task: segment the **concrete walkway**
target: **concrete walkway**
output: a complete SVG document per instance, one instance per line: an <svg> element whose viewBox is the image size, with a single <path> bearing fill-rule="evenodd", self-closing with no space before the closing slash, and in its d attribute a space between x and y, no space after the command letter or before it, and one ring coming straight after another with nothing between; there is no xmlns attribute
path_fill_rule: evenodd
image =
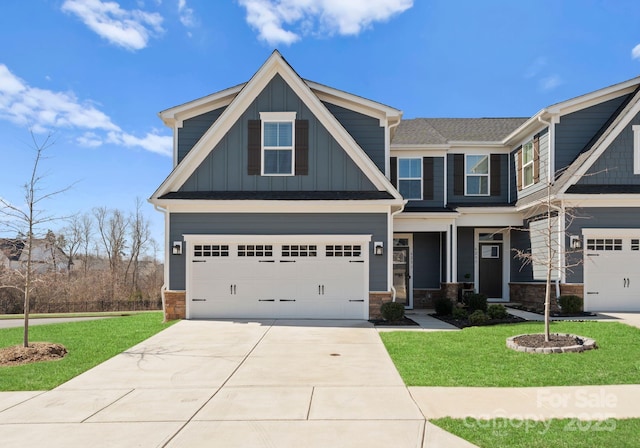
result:
<svg viewBox="0 0 640 448"><path fill-rule="evenodd" d="M468 447L472 445L428 423L401 379L372 325L363 321L182 321L138 345L51 391L0 393L0 438L3 446L40 447L211 447L398 447Z"/></svg>

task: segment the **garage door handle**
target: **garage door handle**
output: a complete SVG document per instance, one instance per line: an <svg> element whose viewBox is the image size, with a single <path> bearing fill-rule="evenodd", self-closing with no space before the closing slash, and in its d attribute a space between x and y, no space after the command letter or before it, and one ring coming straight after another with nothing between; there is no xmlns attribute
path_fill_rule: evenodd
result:
<svg viewBox="0 0 640 448"><path fill-rule="evenodd" d="M278 301L283 302L294 302L297 300L293 299L281 299Z"/></svg>
<svg viewBox="0 0 640 448"><path fill-rule="evenodd" d="M297 261L293 260L280 260L280 263L294 263Z"/></svg>
<svg viewBox="0 0 640 448"><path fill-rule="evenodd" d="M599 254L593 254L589 253L588 255L587 253L587 256L592 257L599 256Z"/></svg>
<svg viewBox="0 0 640 448"><path fill-rule="evenodd" d="M357 299L359 300L354 299L350 299L349 302L364 302L364 299Z"/></svg>
<svg viewBox="0 0 640 448"><path fill-rule="evenodd" d="M193 302L202 302L207 301L207 299L192 299Z"/></svg>
<svg viewBox="0 0 640 448"><path fill-rule="evenodd" d="M274 299L258 299L259 302L273 302L276 300Z"/></svg>
<svg viewBox="0 0 640 448"><path fill-rule="evenodd" d="M192 260L193 263L202 263L206 262L206 260Z"/></svg>
<svg viewBox="0 0 640 448"><path fill-rule="evenodd" d="M276 261L272 260L259 260L260 263L273 263Z"/></svg>
<svg viewBox="0 0 640 448"><path fill-rule="evenodd" d="M364 263L364 260L351 260L348 262L353 263Z"/></svg>
<svg viewBox="0 0 640 448"><path fill-rule="evenodd" d="M586 293L589 295L596 295L600 293L598 292L590 292L590 291Z"/></svg>

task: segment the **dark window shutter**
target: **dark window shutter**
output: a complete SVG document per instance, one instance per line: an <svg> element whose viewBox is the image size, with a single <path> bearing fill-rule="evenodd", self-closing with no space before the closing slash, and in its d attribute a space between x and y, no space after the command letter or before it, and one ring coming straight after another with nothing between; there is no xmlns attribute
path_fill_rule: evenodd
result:
<svg viewBox="0 0 640 448"><path fill-rule="evenodd" d="M535 134L533 141L533 152L534 152L533 156L534 160L533 171L533 179L534 183L539 182L539 168L540 163L539 150L539 134Z"/></svg>
<svg viewBox="0 0 640 448"><path fill-rule="evenodd" d="M434 159L431 157L424 157L423 160L423 200L434 200Z"/></svg>
<svg viewBox="0 0 640 448"><path fill-rule="evenodd" d="M517 187L518 191L522 190L523 186L522 172L523 164L523 151L521 146L517 151L516 153L517 161Z"/></svg>
<svg viewBox="0 0 640 448"><path fill-rule="evenodd" d="M453 168L454 186L454 195L464 195L464 154L454 154L453 156L454 164Z"/></svg>
<svg viewBox="0 0 640 448"><path fill-rule="evenodd" d="M248 160L247 175L261 175L261 124L260 120L248 120Z"/></svg>
<svg viewBox="0 0 640 448"><path fill-rule="evenodd" d="M490 177L490 196L500 196L501 192L501 154L490 154L490 168L491 172Z"/></svg>
<svg viewBox="0 0 640 448"><path fill-rule="evenodd" d="M391 157L390 160L390 178L392 185L396 188L398 187L397 182L397 157Z"/></svg>
<svg viewBox="0 0 640 448"><path fill-rule="evenodd" d="M309 167L309 124L308 120L295 120L295 175L308 175Z"/></svg>

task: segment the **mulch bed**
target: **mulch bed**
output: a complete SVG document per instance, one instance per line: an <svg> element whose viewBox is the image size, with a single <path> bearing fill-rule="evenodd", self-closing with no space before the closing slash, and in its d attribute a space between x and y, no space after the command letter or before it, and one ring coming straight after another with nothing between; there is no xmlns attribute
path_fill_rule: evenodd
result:
<svg viewBox="0 0 640 448"><path fill-rule="evenodd" d="M567 347L576 345L580 345L582 340L577 341L577 337L572 335L550 334L550 341L546 343L544 334L528 334L522 335L514 339L517 345L527 347L537 348L546 347Z"/></svg>
<svg viewBox="0 0 640 448"><path fill-rule="evenodd" d="M44 361L58 360L63 358L67 354L67 350L63 345L55 343L37 342L29 344L29 347L19 346L8 347L0 349L0 366L12 366Z"/></svg>
<svg viewBox="0 0 640 448"><path fill-rule="evenodd" d="M574 317L578 318L585 317L595 317L598 315L590 312L568 313L564 313L556 311L550 311L550 317ZM534 309L530 309L525 307L519 306L512 306L512 305L508 308L512 308L533 313L540 315L544 315L544 310Z"/></svg>
<svg viewBox="0 0 640 448"><path fill-rule="evenodd" d="M372 319L368 321L372 323L376 326L420 326L416 322L406 316L402 319L393 321L389 321L382 319Z"/></svg>
<svg viewBox="0 0 640 448"><path fill-rule="evenodd" d="M483 326L500 324L513 323L518 323L527 322L527 320L518 316L513 315L509 314L509 317L504 319L488 319L485 323L479 324L471 324L468 319L455 319L451 316L442 316L435 314L431 314L429 315L444 322L448 323L460 329L475 326Z"/></svg>

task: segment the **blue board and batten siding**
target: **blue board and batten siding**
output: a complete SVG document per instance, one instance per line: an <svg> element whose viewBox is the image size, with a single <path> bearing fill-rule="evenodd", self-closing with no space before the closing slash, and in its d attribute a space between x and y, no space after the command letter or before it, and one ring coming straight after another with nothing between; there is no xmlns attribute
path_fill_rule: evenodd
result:
<svg viewBox="0 0 640 448"><path fill-rule="evenodd" d="M559 123L555 125L555 167L556 171L564 169L575 160L578 155L585 147L614 113L628 97L628 94L620 97L562 116Z"/></svg>
<svg viewBox="0 0 640 448"><path fill-rule="evenodd" d="M288 214L266 213L171 213L170 218L170 230L169 241L181 241L185 234L220 235L332 235L372 235L371 241L387 241L387 214L373 213L361 213L357 214L347 213L298 213ZM371 252L371 244L369 250L369 287L371 291L387 291L387 256L373 256ZM170 277L169 290L184 290L186 286L185 273L185 256L170 255Z"/></svg>
<svg viewBox="0 0 640 448"><path fill-rule="evenodd" d="M640 175L634 174L634 134L632 128L633 125L640 125L640 114L635 116L631 122L615 139L612 143L590 168L584 176L579 179L578 184L587 185L640 185Z"/></svg>
<svg viewBox="0 0 640 448"><path fill-rule="evenodd" d="M342 125L353 138L356 142L368 155L382 173L385 173L385 164L386 160L385 147L385 128L380 125L380 120L330 103L325 102L323 103Z"/></svg>
<svg viewBox="0 0 640 448"><path fill-rule="evenodd" d="M178 136L177 153L177 162L180 163L197 142L204 134L215 122L220 116L226 108L220 108L183 121L182 126L177 131Z"/></svg>
<svg viewBox="0 0 640 448"><path fill-rule="evenodd" d="M232 127L185 183L179 191L186 191L376 191L377 189L326 129L280 76L276 75ZM260 112L297 112L296 119L309 120L309 174L300 176L260 176L247 174L248 155L247 153L248 121L260 119Z"/></svg>
<svg viewBox="0 0 640 448"><path fill-rule="evenodd" d="M419 289L439 289L441 284L441 253L442 235L438 232L417 232L413 234L413 287Z"/></svg>

